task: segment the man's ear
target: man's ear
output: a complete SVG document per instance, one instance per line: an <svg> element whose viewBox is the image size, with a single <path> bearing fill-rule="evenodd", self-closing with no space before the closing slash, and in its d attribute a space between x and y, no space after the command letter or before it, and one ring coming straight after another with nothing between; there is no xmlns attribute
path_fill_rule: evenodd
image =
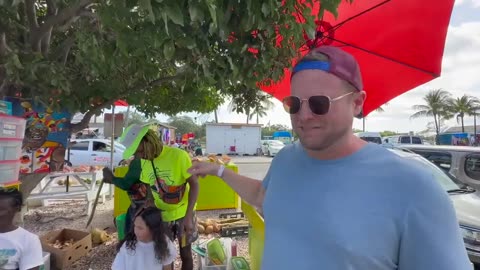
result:
<svg viewBox="0 0 480 270"><path fill-rule="evenodd" d="M357 93L355 93L353 103L354 101L354 116L358 118L362 118L364 117L363 110L363 106L366 99L366 93L365 91L361 91Z"/></svg>

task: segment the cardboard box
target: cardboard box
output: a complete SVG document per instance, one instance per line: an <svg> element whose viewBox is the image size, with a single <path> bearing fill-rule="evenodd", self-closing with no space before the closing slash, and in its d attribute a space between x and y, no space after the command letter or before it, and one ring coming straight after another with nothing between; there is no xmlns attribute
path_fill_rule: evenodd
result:
<svg viewBox="0 0 480 270"><path fill-rule="evenodd" d="M92 248L92 238L90 233L86 232L68 229L63 229L61 230L53 231L49 232L41 237L40 238L42 244L43 250L51 254L51 265L59 269L63 269L87 254ZM71 246L60 249L53 247L53 244L58 240L62 242L68 241L72 239L75 241Z"/></svg>

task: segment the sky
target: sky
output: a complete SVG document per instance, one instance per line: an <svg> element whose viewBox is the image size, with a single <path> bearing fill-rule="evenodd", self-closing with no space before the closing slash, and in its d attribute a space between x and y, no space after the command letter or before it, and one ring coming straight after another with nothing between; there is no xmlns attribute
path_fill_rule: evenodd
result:
<svg viewBox="0 0 480 270"><path fill-rule="evenodd" d="M480 97L480 0L456 0L448 31L442 66L442 75L438 78L416 88L390 101L382 113L372 112L366 119L366 131L381 131L388 130L398 132L407 132L411 131L418 132L426 129L427 125L434 118L418 118L411 121L410 117L415 111L411 108L413 104L423 104L423 98L430 89L442 88L452 93L453 97L459 97L465 94ZM260 119L260 124L281 124L291 127L289 115L285 113L281 104L277 99L272 99L275 105L266 116ZM246 115L233 113L228 108L228 100L218 109L219 122L230 123L246 123ZM214 114L201 114L189 113L185 115L197 118L198 123L214 120ZM354 128L362 129L362 120L354 120ZM157 115L157 119L163 122L169 120L167 115ZM473 125L473 117L465 117L465 125ZM445 122L449 127L458 125L455 119ZM254 118L251 122L255 122Z"/></svg>

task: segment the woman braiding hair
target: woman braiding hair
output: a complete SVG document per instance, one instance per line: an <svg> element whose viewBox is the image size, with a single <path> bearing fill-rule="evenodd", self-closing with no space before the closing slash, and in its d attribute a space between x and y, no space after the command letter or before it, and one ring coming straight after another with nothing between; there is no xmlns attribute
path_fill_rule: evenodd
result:
<svg viewBox="0 0 480 270"><path fill-rule="evenodd" d="M196 225L195 206L199 190L197 178L188 173L188 169L192 166L191 158L186 151L163 144L158 133L151 129L150 125L132 125L125 130L119 141L126 147L123 155L123 159L131 159L127 173L123 178L115 177L109 169L104 169L104 182L111 183L122 189L126 190L132 202L127 212L129 224L125 226L128 233L132 228L132 222L137 212L147 206L156 206L161 212L163 221L172 240L178 239L183 270L193 270L193 259L191 249L191 244L198 239L198 233Z"/></svg>

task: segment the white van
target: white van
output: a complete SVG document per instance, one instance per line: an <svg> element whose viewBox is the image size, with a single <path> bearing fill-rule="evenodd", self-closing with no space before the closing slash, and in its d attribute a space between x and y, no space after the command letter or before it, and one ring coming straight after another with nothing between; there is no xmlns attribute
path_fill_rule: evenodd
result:
<svg viewBox="0 0 480 270"><path fill-rule="evenodd" d="M405 135L395 135L397 136L392 136L384 137L383 139L383 143L394 144L392 145L403 144L424 144L424 143L421 137L417 136Z"/></svg>
<svg viewBox="0 0 480 270"><path fill-rule="evenodd" d="M358 132L360 133L355 133L355 135L365 141L380 144L382 144L382 138L379 132Z"/></svg>

